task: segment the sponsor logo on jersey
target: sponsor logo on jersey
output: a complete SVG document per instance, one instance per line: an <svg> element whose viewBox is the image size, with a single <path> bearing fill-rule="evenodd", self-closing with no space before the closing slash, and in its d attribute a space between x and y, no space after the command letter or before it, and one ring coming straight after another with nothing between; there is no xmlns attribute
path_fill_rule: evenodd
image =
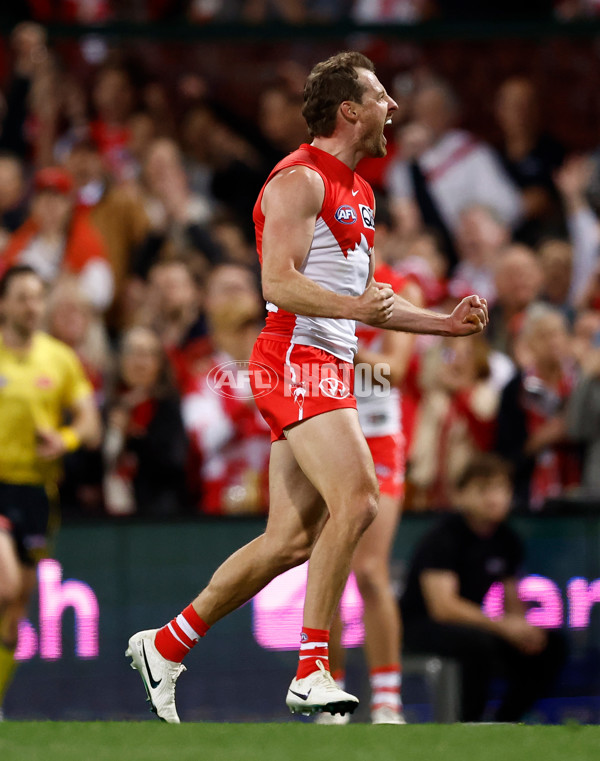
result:
<svg viewBox="0 0 600 761"><path fill-rule="evenodd" d="M354 208L348 205L342 205L335 211L335 219L339 222L347 225L354 224L357 220L357 214Z"/></svg>
<svg viewBox="0 0 600 761"><path fill-rule="evenodd" d="M366 228L373 230L375 229L375 223L374 214L373 210L369 207L359 203L359 207L363 223Z"/></svg>
<svg viewBox="0 0 600 761"><path fill-rule="evenodd" d="M53 382L51 378L47 376L41 376L36 379L35 384L36 387L42 389L48 389L53 387Z"/></svg>
<svg viewBox="0 0 600 761"><path fill-rule="evenodd" d="M8 379L6 376L0 375L0 389L6 387L4 386L8 385Z"/></svg>

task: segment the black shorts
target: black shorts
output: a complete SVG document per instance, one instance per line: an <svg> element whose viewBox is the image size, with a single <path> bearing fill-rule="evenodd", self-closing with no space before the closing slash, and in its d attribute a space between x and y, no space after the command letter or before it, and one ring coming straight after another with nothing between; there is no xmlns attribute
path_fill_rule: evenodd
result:
<svg viewBox="0 0 600 761"><path fill-rule="evenodd" d="M19 558L25 565L34 565L41 559L48 556L49 549L49 540L52 509L48 495L44 487L35 485L15 484L0 482L0 529L9 532L15 540Z"/></svg>

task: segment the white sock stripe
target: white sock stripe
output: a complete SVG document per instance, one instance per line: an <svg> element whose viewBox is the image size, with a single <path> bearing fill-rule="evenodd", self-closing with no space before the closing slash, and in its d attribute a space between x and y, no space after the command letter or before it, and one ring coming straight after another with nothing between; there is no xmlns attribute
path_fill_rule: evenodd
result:
<svg viewBox="0 0 600 761"><path fill-rule="evenodd" d="M381 705L383 704L391 707L397 710L401 710L402 706L400 695L396 693L381 693L377 696L374 694L371 699L371 705Z"/></svg>
<svg viewBox="0 0 600 761"><path fill-rule="evenodd" d="M379 687L399 687L401 683L401 676L400 672L389 672L385 673L372 674L370 677L370 681L372 689L376 689Z"/></svg>
<svg viewBox="0 0 600 761"><path fill-rule="evenodd" d="M177 634L172 625L170 621L168 625L169 630L174 637L183 645L190 651L190 647L184 642L181 639Z"/></svg>
<svg viewBox="0 0 600 761"><path fill-rule="evenodd" d="M300 647L300 651L313 649L320 648L328 648L328 642L308 642L304 643L301 643Z"/></svg>
<svg viewBox="0 0 600 761"><path fill-rule="evenodd" d="M304 655L300 654L299 656L299 660L304 660L306 659L316 657L313 655ZM320 659L328 662L329 660L328 656L324 656L320 655L319 658Z"/></svg>
<svg viewBox="0 0 600 761"><path fill-rule="evenodd" d="M187 636L193 641L199 641L199 634L195 631L182 614L179 614L176 618L176 622Z"/></svg>

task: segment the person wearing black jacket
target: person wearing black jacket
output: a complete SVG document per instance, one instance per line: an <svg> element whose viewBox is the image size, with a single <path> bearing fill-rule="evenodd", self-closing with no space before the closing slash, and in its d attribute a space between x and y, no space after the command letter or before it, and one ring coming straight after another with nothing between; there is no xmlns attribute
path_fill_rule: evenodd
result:
<svg viewBox="0 0 600 761"><path fill-rule="evenodd" d="M510 509L511 487L507 465L494 454L481 454L471 461L457 481L456 498L461 511L444 517L422 540L411 562L405 590L400 602L404 626L405 646L410 652L433 653L458 660L462 678L461 721L481 722L486 706L492 677L498 672L507 678L509 684L494 718L497 722L518 722L537 699L547 693L564 661L565 649L560 632L535 628L527 621L525 609L518 596L517 574L523 558L523 549L520 539L506 521ZM482 603L490 587L500 581L504 590L504 612L500 618L490 619L482 610Z"/></svg>
<svg viewBox="0 0 600 761"><path fill-rule="evenodd" d="M134 327L124 335L121 348L117 386L108 403L106 413L107 423L103 452L105 469L104 482L104 498L107 511L113 515L136 514L157 517L170 517L182 513L186 506L185 478L188 444L181 416L179 396L172 381L169 362L156 332L144 327Z"/></svg>
<svg viewBox="0 0 600 761"><path fill-rule="evenodd" d="M514 471L514 507L536 511L543 509L546 499L558 497L568 489L578 485L580 480L580 459L578 449L569 438L565 418L565 406L572 392L576 379L575 368L569 355L568 346L569 335L564 316L557 309L542 303L534 303L526 310L517 339L522 368L503 390L497 420L496 452L512 464Z"/></svg>

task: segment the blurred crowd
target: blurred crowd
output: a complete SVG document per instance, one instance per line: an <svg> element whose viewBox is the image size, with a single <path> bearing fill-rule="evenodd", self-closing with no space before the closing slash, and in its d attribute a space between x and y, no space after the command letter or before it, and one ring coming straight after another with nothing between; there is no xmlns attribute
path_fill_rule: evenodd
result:
<svg viewBox="0 0 600 761"><path fill-rule="evenodd" d="M254 406L242 375L220 396L211 389L211 371L223 362L246 361L265 317L251 217L255 199L272 165L307 139L301 108L305 71L299 63L284 62L274 69L272 82L258 91L255 124L214 98L201 76L181 70L172 88L144 77L138 61L109 54L84 77L48 44L43 26L23 21L12 33L0 113L0 273L14 263L28 263L40 273L50 289L46 329L75 349L91 379L105 423L104 444L98 452L76 452L67 458L61 498L66 512L89 515L253 514L266 512L269 431ZM487 333L467 340L419 338L400 385L408 467L406 505L412 510L449 509L453 481L475 452L497 451L513 465L515 503L523 510L543 511L551 500L577 495L592 498L600 493L600 150L574 154L541 118L538 88L525 76L508 77L490 97L499 141L489 144L462 122L460 95L432 71L422 68L396 75L391 88L399 107L384 160L362 162L358 169L372 184L377 194L377 255L415 285L427 307L448 312L466 293L487 297L492 319ZM294 3L238 3L245 8L289 9ZM330 9L344 3L298 3ZM197 2L190 7L219 8L220 4ZM109 2L84 5L111 10Z"/></svg>
<svg viewBox="0 0 600 761"><path fill-rule="evenodd" d="M239 22L253 24L272 21L291 24L322 23L350 20L359 23L390 23L411 24L432 19L455 20L527 18L534 19L555 17L564 20L597 15L600 11L599 0L530 0L526 4L515 0L489 0L485 4L474 0L135 0L25 0L16 7L3 10L13 20L35 20L46 23L55 22L90 24L118 21L167 21L184 19L201 24L215 22Z"/></svg>

